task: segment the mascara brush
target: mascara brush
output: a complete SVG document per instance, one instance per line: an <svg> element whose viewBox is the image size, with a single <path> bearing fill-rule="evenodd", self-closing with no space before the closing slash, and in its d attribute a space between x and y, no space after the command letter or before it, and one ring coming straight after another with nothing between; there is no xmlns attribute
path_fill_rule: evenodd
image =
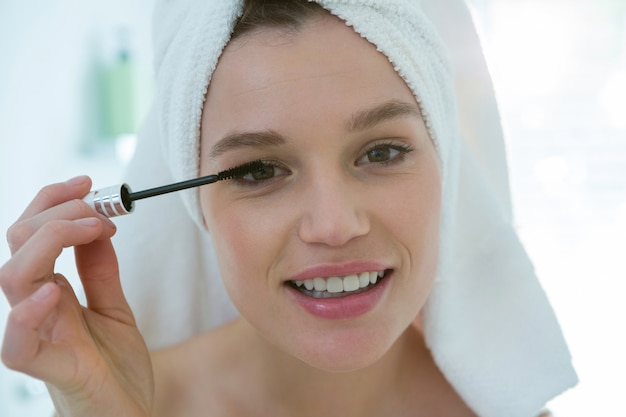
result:
<svg viewBox="0 0 626 417"><path fill-rule="evenodd" d="M124 215L133 212L135 201L155 196L213 183L218 181L239 178L255 171L262 169L264 164L258 160L222 171L217 174L210 175L136 192L132 192L130 188L127 184L123 184L111 186L89 192L83 199L83 200L98 212L109 218Z"/></svg>

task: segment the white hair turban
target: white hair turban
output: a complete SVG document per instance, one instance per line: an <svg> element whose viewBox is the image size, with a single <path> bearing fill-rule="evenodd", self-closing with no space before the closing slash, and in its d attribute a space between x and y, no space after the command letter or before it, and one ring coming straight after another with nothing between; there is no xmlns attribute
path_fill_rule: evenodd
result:
<svg viewBox="0 0 626 417"><path fill-rule="evenodd" d="M347 23L385 55L412 90L422 110L443 166L443 193L439 274L423 311L425 339L439 368L463 399L481 417L535 417L546 402L578 382L570 355L553 311L513 227L503 136L491 81L469 10L461 0L316 0L319 4ZM119 219L119 232L115 239L125 291L150 348L168 346L238 316L221 283L210 238L203 228L197 189L141 202L134 215ZM155 103L140 134L138 147L124 179L138 189L198 176L200 124L205 93L215 68L241 10L242 0L157 0L154 24L157 85Z"/></svg>

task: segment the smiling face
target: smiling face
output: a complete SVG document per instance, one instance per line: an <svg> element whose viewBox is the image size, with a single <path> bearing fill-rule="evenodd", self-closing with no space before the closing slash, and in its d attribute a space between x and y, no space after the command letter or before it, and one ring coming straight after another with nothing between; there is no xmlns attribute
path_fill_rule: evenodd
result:
<svg viewBox="0 0 626 417"><path fill-rule="evenodd" d="M225 50L214 73L205 104L202 121L201 176L259 159L265 163L264 168L235 180L223 181L199 190L206 226L211 231L225 285L240 314L271 344L317 368L333 371L346 371L366 367L380 358L411 324L428 296L437 266L441 182L437 155L412 93L383 55L338 19L329 16L312 20L294 34L274 29L258 30L232 42Z"/></svg>

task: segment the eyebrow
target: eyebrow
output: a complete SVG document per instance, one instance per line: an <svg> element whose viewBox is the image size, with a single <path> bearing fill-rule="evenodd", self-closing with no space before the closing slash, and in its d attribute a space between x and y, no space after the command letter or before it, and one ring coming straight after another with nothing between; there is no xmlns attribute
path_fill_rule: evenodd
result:
<svg viewBox="0 0 626 417"><path fill-rule="evenodd" d="M272 130L265 130L267 131L249 132L235 132L227 135L218 141L211 149L209 155L210 158L215 158L226 152L236 149L248 147L272 147L282 145L286 143L285 137Z"/></svg>
<svg viewBox="0 0 626 417"><path fill-rule="evenodd" d="M410 116L422 118L421 111L417 105L402 101L396 100L392 100L371 108L359 111L352 116L346 127L346 132L362 131L373 127L380 123L402 117ZM213 159L229 151L246 147L254 148L273 147L286 144L287 142L284 136L273 130L267 130L263 131L241 132L235 132L228 134L218 141L211 149L208 156Z"/></svg>
<svg viewBox="0 0 626 417"><path fill-rule="evenodd" d="M347 131L349 132L366 130L375 126L380 123L402 117L411 116L421 119L422 115L418 105L398 100L391 100L375 107L357 112L351 119L347 126Z"/></svg>

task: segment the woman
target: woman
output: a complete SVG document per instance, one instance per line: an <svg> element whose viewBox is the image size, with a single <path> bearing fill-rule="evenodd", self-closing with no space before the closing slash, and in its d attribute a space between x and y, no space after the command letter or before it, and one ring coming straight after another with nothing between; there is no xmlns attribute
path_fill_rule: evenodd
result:
<svg viewBox="0 0 626 417"><path fill-rule="evenodd" d="M259 159L264 167L234 180L220 182L184 195L186 206L200 227L211 234L225 287L242 317L169 348L149 353L121 289L115 253L110 241L116 226L79 200L92 186L86 176L45 187L7 234L13 257L1 270L1 286L13 307L1 357L11 367L46 381L59 414L96 416L245 415L471 416L538 415L541 404L575 380L558 329L539 326L526 301L540 301L532 309L552 321L551 311L535 287L511 282L523 304L486 311L488 304L451 313L450 303L463 304L473 294L465 288L480 283L493 285L480 290L496 304L509 302L497 281L461 281L452 293L449 289L461 270L470 278L482 269L480 253L503 241L507 250L490 250L494 265L521 256L503 223L478 185L473 190L474 208L467 209L458 171L467 174L458 139L451 78L443 46L419 8L407 2L291 1L248 1L242 9L219 2L190 4L179 30L182 34L195 21L204 23L197 38L174 36L161 57L157 101L171 166L177 176L208 174ZM541 376L539 392L517 392L517 402L496 395L517 383L493 379L497 369L520 358L520 344L537 330L536 351L524 364L527 375L509 375L524 381ZM89 306L81 308L63 277L53 272L55 257L67 246L75 246L76 261ZM447 313L464 326L442 343ZM482 334L466 334L482 326L488 320L487 329L503 331L485 343ZM470 347L477 361L468 364L461 351ZM508 267L527 268L523 260L502 264ZM498 328L499 315L515 326ZM476 241L474 226L490 238ZM542 352L548 345L558 351L553 357ZM208 88L206 92L193 80L196 76ZM405 33L411 43L393 37ZM479 361L486 353L493 364ZM479 386L491 378L488 389ZM476 247L462 246L469 239Z"/></svg>

